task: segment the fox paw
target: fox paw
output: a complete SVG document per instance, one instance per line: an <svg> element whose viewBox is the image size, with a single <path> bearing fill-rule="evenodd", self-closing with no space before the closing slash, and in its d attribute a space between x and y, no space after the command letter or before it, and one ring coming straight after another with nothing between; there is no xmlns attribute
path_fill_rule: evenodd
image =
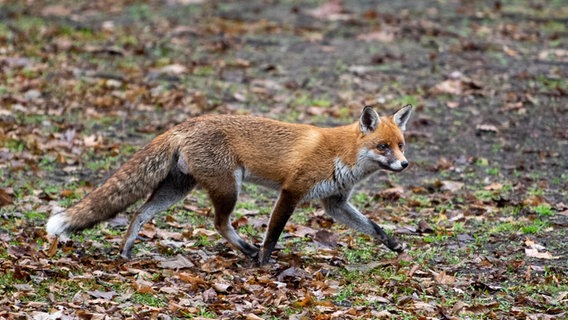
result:
<svg viewBox="0 0 568 320"><path fill-rule="evenodd" d="M405 243L397 243L396 245L391 248L391 250L397 252L397 253L401 253L407 250L410 247Z"/></svg>

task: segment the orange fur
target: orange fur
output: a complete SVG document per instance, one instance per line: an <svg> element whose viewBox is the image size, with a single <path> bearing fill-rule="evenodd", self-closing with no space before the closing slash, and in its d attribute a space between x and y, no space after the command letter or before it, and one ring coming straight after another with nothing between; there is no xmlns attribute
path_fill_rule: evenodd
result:
<svg viewBox="0 0 568 320"><path fill-rule="evenodd" d="M327 212L343 223L375 236L392 250L401 251L403 247L385 234L381 228L363 216L347 203L353 185L378 169L401 171L409 164L403 154L404 138L402 134L409 116L411 107L407 105L392 116L379 118L375 111L366 106L358 123L334 128L321 128L304 124L291 124L263 118L248 116L209 115L191 119L176 126L156 138L124 164L108 181L66 212L52 216L47 225L48 232L55 234L84 229L111 218L139 199L151 194L150 198L135 216L129 227L123 246L122 256L127 256L141 226L156 214L184 197L196 185L202 186L208 193L215 209L215 227L231 244L261 263L266 263L286 222L299 202L314 198L322 199ZM273 211L261 250L244 242L236 233L229 222L243 180L250 181L280 189L281 193Z"/></svg>

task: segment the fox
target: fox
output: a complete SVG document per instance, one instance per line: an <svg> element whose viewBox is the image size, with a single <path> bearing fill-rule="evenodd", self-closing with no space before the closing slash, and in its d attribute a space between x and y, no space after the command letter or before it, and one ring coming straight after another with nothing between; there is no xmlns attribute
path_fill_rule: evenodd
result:
<svg viewBox="0 0 568 320"><path fill-rule="evenodd" d="M380 116L371 106L365 106L356 122L347 125L325 128L305 124L289 123L248 115L204 115L189 119L164 132L138 151L105 182L67 210L51 215L46 224L46 233L57 236L80 231L112 218L139 200L147 198L146 202L133 214L119 250L121 258L130 259L133 246L143 225L159 213L182 200L198 185L206 192L213 206L215 230L232 246L261 265L268 263L283 229L299 203L311 200L320 200L325 212L341 224L374 237L392 251L402 253L408 246L387 234L384 229L361 213L349 202L353 188L359 182L380 169L399 172L408 167L409 163L404 154L406 148L404 134L413 105L406 105L390 116ZM279 190L279 195L272 210L262 244L258 247L243 240L232 226L231 217L244 182L248 182Z"/></svg>

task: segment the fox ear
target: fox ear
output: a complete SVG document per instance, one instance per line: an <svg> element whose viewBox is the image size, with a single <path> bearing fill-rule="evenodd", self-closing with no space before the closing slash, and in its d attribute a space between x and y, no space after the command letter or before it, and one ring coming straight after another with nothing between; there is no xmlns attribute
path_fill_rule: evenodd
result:
<svg viewBox="0 0 568 320"><path fill-rule="evenodd" d="M361 114L359 123L361 132L365 135L374 131L378 126L380 122L380 118L376 111L371 107L369 106L365 106Z"/></svg>
<svg viewBox="0 0 568 320"><path fill-rule="evenodd" d="M411 114L412 107L413 106L409 104L399 110L393 115L393 119L394 121L401 130L404 131L406 130L406 126Z"/></svg>

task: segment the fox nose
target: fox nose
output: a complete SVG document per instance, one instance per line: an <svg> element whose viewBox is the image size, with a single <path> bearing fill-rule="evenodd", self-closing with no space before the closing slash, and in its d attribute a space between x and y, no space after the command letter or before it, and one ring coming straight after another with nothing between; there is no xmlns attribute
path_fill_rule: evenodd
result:
<svg viewBox="0 0 568 320"><path fill-rule="evenodd" d="M408 165L409 164L408 161L402 161L401 164L402 168L406 168Z"/></svg>

